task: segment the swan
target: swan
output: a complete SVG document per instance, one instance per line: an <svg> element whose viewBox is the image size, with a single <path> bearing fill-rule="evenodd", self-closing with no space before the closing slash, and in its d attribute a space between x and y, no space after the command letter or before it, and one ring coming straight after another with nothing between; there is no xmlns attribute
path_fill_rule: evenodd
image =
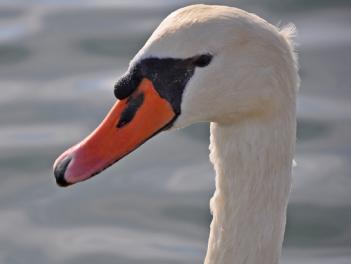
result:
<svg viewBox="0 0 351 264"><path fill-rule="evenodd" d="M126 72L115 84L114 93L118 100L102 122L88 137L59 156L54 164L54 174L58 185L67 186L90 178L114 163L160 132L185 127L196 122L210 122L210 159L214 166L216 177L216 189L210 203L212 218L205 264L275 264L279 262L284 234L288 199L291 182L291 174L296 135L296 96L299 84L297 62L292 39L295 29L291 26L279 29L256 15L233 7L206 5L193 5L176 10L164 19L144 45L131 61Z"/></svg>

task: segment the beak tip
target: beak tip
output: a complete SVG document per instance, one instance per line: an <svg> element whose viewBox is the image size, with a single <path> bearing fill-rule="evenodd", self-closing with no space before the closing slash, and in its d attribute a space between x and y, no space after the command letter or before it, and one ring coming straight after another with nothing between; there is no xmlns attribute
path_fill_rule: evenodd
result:
<svg viewBox="0 0 351 264"><path fill-rule="evenodd" d="M59 177L61 178L56 178L56 182L59 187L67 187L71 185L72 184L68 182L63 178L65 177Z"/></svg>
<svg viewBox="0 0 351 264"><path fill-rule="evenodd" d="M72 184L68 182L67 181L65 178L65 173L68 166L72 159L70 156L66 156L66 157L62 159L55 162L54 169L54 173L56 180L57 185L58 185L61 187L66 187Z"/></svg>

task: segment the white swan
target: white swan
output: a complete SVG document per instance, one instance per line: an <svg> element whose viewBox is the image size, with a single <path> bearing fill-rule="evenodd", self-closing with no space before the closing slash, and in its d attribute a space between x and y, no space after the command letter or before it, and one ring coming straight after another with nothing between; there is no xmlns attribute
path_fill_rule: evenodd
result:
<svg viewBox="0 0 351 264"><path fill-rule="evenodd" d="M255 15L235 8L220 6L194 5L177 10L168 16L159 26L131 62L128 71L116 84L115 93L119 100L98 128L84 140L61 155L54 164L54 171L58 185L65 186L88 179L124 156L161 130L184 127L196 122L211 121L211 131L210 158L216 171L216 190L210 204L213 215L205 264L275 264L279 262L286 218L286 211L290 187L292 159L294 151L296 120L295 113L298 82L297 65L290 36L294 31L292 27L280 30Z"/></svg>

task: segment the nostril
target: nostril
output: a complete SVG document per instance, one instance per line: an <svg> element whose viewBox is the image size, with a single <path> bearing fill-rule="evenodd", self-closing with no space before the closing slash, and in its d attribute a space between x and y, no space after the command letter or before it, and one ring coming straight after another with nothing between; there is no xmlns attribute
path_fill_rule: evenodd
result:
<svg viewBox="0 0 351 264"><path fill-rule="evenodd" d="M65 187L71 184L65 180L65 172L69 164L72 159L70 156L66 156L66 157L59 161L56 165L54 169L54 173L56 180L56 182L59 186L64 187Z"/></svg>

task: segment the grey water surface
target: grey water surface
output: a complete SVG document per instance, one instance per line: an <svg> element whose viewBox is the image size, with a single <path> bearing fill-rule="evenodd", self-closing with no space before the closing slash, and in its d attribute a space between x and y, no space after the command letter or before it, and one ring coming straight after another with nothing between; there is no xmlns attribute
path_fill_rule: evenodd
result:
<svg viewBox="0 0 351 264"><path fill-rule="evenodd" d="M40 263L67 264L99 263L148 264L167 263L171 264L202 263L205 254L211 218L208 203L214 189L214 172L208 160L208 124L196 125L181 131L163 133L152 139L120 162L89 181L64 189L56 187L52 172L53 160L64 150L84 137L97 126L114 102L113 84L128 66L128 62L163 18L171 11L193 1L116 1L0 0L0 249L0 264ZM274 24L294 22L299 30L297 50L300 58L301 85L298 109L299 126L294 176L282 262L286 264L351 264L351 7L350 1L316 1L240 0L210 2L237 6L256 13Z"/></svg>

